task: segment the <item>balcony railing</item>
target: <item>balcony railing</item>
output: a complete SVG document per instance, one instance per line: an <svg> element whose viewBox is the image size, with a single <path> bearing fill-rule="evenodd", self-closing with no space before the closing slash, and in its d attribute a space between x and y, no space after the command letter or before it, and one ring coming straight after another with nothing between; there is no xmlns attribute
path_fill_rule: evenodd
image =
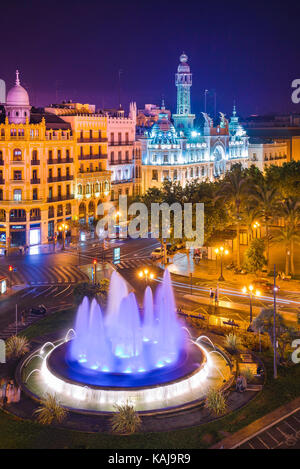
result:
<svg viewBox="0 0 300 469"><path fill-rule="evenodd" d="M3 166L4 165L4 161L2 158L0 161L0 166Z"/></svg>
<svg viewBox="0 0 300 469"><path fill-rule="evenodd" d="M40 165L40 160L31 160L31 165Z"/></svg>
<svg viewBox="0 0 300 469"><path fill-rule="evenodd" d="M72 175L68 175L70 176L62 176L52 177L48 177L47 180L48 183L61 182L66 181L70 181L74 179L74 176Z"/></svg>
<svg viewBox="0 0 300 469"><path fill-rule="evenodd" d="M134 143L134 141L113 141L109 143L109 146L132 146Z"/></svg>
<svg viewBox="0 0 300 469"><path fill-rule="evenodd" d="M34 178L30 180L31 184L40 184L40 179L38 178Z"/></svg>
<svg viewBox="0 0 300 469"><path fill-rule="evenodd" d="M10 222L26 222L26 216L15 216L17 217L13 216L14 217L10 216Z"/></svg>
<svg viewBox="0 0 300 469"><path fill-rule="evenodd" d="M5 180L1 178L0 180L0 184L5 184Z"/></svg>
<svg viewBox="0 0 300 469"><path fill-rule="evenodd" d="M133 160L127 159L125 160L112 160L108 163L111 165L118 165L129 164L133 164L134 162Z"/></svg>
<svg viewBox="0 0 300 469"><path fill-rule="evenodd" d="M74 199L74 195L72 194L68 194L70 195L64 195L53 197L49 197L47 198L47 202L50 203L64 201L70 200Z"/></svg>
<svg viewBox="0 0 300 469"><path fill-rule="evenodd" d="M49 159L47 160L47 164L51 165L52 164L58 164L73 163L73 158L62 158L60 159Z"/></svg>
<svg viewBox="0 0 300 469"><path fill-rule="evenodd" d="M108 141L108 140L109 139L100 137L92 138L81 138L81 137L77 139L78 144L79 143L104 143Z"/></svg>
<svg viewBox="0 0 300 469"><path fill-rule="evenodd" d="M30 216L30 221L40 221L41 219L41 215L36 215L38 216Z"/></svg>
<svg viewBox="0 0 300 469"><path fill-rule="evenodd" d="M105 159L107 158L107 154L97 154L95 155L79 155L78 159L81 160L86 160L101 159Z"/></svg>

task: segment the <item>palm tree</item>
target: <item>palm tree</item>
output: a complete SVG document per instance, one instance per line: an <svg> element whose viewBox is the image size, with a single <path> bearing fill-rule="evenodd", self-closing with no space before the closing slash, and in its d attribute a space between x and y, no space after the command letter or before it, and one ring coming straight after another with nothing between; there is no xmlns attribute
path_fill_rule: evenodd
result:
<svg viewBox="0 0 300 469"><path fill-rule="evenodd" d="M230 209L236 226L237 240L237 266L239 269L241 264L240 247L240 232L242 217L241 218L242 205L246 197L247 191L246 180L243 174L242 170L241 165L234 167L230 172L227 173L219 191L218 195L224 198L229 204Z"/></svg>
<svg viewBox="0 0 300 469"><path fill-rule="evenodd" d="M253 237L253 226L254 222L258 220L260 216L260 213L257 207L254 207L250 205L248 205L245 209L243 213L243 220L247 228L248 238L249 242L252 241Z"/></svg>
<svg viewBox="0 0 300 469"><path fill-rule="evenodd" d="M41 402L41 406L37 408L34 412L36 416L38 422L43 425L49 425L54 422L61 423L66 419L68 413L66 409L61 406L55 394L51 394L47 393L45 397Z"/></svg>
<svg viewBox="0 0 300 469"><path fill-rule="evenodd" d="M279 210L280 215L284 218L285 223L283 227L279 229L275 238L276 241L284 243L286 248L286 259L285 272L287 276L290 272L293 276L295 272L294 261L294 247L295 243L300 242L300 232L299 228L300 216L300 199L297 197L290 197L285 199L280 205Z"/></svg>
<svg viewBox="0 0 300 469"><path fill-rule="evenodd" d="M278 203L278 192L276 188L271 188L265 183L261 186L255 186L254 191L252 194L253 199L257 202L259 211L265 227L266 239L266 252L267 264L269 268L269 262L270 238L269 229L270 223L277 211Z"/></svg>

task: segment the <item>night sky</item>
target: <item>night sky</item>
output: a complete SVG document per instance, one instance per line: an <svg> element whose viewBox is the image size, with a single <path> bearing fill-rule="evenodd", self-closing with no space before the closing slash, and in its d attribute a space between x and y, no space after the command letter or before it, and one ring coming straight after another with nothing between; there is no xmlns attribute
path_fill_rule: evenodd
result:
<svg viewBox="0 0 300 469"><path fill-rule="evenodd" d="M20 69L22 83L29 92L32 105L44 105L66 99L81 102L95 103L99 107L113 107L118 105L118 71L122 69L121 82L121 100L127 110L129 100L136 100L140 109L146 103L160 104L163 95L167 106L175 112L176 96L174 74L179 62L179 54L186 51L193 74L192 101L192 111L198 113L203 109L204 89L216 90L218 109L230 114L234 98L240 115L258 113L300 111L300 105L291 104L291 82L300 76L300 38L299 33L300 1L247 1L156 0L58 1L7 0L1 4L0 77L6 81L8 88L14 84L16 66Z"/></svg>

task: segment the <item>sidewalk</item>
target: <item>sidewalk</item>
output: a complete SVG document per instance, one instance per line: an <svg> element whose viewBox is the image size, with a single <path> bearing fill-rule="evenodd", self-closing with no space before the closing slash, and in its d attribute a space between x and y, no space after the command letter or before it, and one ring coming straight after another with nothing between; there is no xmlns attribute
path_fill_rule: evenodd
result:
<svg viewBox="0 0 300 469"><path fill-rule="evenodd" d="M192 253L181 252L169 257L171 264L168 264L168 270L172 273L180 276L189 277L191 273L194 280L198 280L217 283L220 276L220 263L215 260L205 260L201 259L197 265L195 262ZM250 282L255 278L255 274L250 274L244 275L236 274L231 270L227 270L226 267L227 263L225 262L223 266L223 275L226 281L222 282L218 282L222 285L227 284L225 285L241 289L241 285L244 285ZM277 284L280 288L280 291L291 293L300 294L300 281L294 280L287 281L277 280ZM272 278L265 277L271 284Z"/></svg>
<svg viewBox="0 0 300 469"><path fill-rule="evenodd" d="M286 420L300 409L300 397L281 407L259 419L241 430L227 437L212 447L210 449L235 449L247 444L248 441L257 438L260 443L264 446L268 445L264 439L262 433L267 433L274 426L284 425ZM289 439L296 439L290 431L287 435L281 430L282 436L288 436L285 442L279 442L276 439L273 443L274 447L277 441L278 445L279 446L286 443ZM266 448L255 448L253 444L249 445L249 449L268 449ZM297 437L297 428L295 432Z"/></svg>

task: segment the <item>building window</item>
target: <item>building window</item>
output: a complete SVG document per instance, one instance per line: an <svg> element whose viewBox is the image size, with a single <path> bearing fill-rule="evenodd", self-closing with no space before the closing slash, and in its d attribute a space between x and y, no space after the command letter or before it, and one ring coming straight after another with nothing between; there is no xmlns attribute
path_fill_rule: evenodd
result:
<svg viewBox="0 0 300 469"><path fill-rule="evenodd" d="M68 148L66 151L66 160L69 161L70 159L70 151Z"/></svg>
<svg viewBox="0 0 300 469"><path fill-rule="evenodd" d="M38 190L39 189L35 188L33 190L33 197L32 195L33 200L38 200Z"/></svg>
<svg viewBox="0 0 300 469"><path fill-rule="evenodd" d="M15 189L14 192L13 197L14 201L21 201L22 199L22 190L20 189Z"/></svg>
<svg viewBox="0 0 300 469"><path fill-rule="evenodd" d="M158 171L156 170L152 170L152 180L158 181Z"/></svg>
<svg viewBox="0 0 300 469"><path fill-rule="evenodd" d="M14 173L14 180L22 180L22 171L18 170L15 170Z"/></svg>
<svg viewBox="0 0 300 469"><path fill-rule="evenodd" d="M48 152L48 157L49 161L52 161L53 156L53 152L54 151L50 150Z"/></svg>
<svg viewBox="0 0 300 469"><path fill-rule="evenodd" d="M3 201L3 189L0 189L0 200Z"/></svg>
<svg viewBox="0 0 300 469"><path fill-rule="evenodd" d="M61 160L61 150L57 150L57 159L60 160Z"/></svg>
<svg viewBox="0 0 300 469"><path fill-rule="evenodd" d="M19 149L15 149L13 152L13 161L22 161L22 151Z"/></svg>
<svg viewBox="0 0 300 469"><path fill-rule="evenodd" d="M58 217L63 216L63 207L62 205L58 205L57 208L57 215Z"/></svg>
<svg viewBox="0 0 300 469"><path fill-rule="evenodd" d="M54 218L54 207L52 206L51 205L48 209L48 218Z"/></svg>
<svg viewBox="0 0 300 469"><path fill-rule="evenodd" d="M33 161L37 161L38 157L38 155L37 150L33 150L32 153L32 159Z"/></svg>
<svg viewBox="0 0 300 469"><path fill-rule="evenodd" d="M71 204L69 203L67 204L66 205L66 210L65 208L66 215L70 215L72 211L71 208Z"/></svg>
<svg viewBox="0 0 300 469"><path fill-rule="evenodd" d="M78 186L78 195L82 195L82 186L80 183Z"/></svg>
<svg viewBox="0 0 300 469"><path fill-rule="evenodd" d="M110 140L113 145L114 143L114 133L111 133L110 136Z"/></svg>
<svg viewBox="0 0 300 469"><path fill-rule="evenodd" d="M164 164L167 163L168 163L168 155L164 155L163 160Z"/></svg>

